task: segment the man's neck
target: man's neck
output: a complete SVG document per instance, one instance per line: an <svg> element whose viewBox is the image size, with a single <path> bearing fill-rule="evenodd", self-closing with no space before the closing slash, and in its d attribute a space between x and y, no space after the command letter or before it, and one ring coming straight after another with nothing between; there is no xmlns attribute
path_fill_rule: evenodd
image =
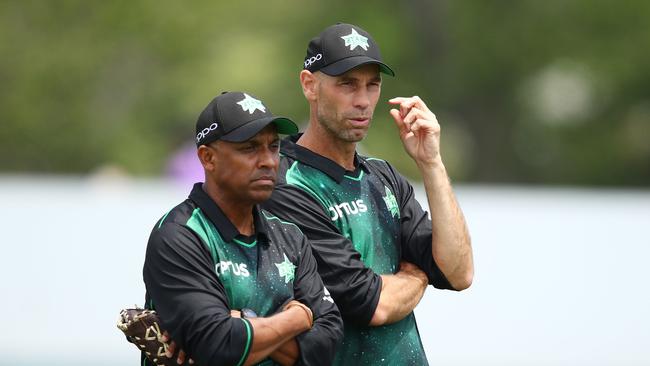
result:
<svg viewBox="0 0 650 366"><path fill-rule="evenodd" d="M254 204L247 204L240 201L236 202L225 197L215 184L207 181L203 184L203 188L210 198L216 203L227 218L233 224L240 234L248 236L253 235L255 231L253 213Z"/></svg>
<svg viewBox="0 0 650 366"><path fill-rule="evenodd" d="M356 148L356 143L341 141L324 129L317 123L311 123L297 142L297 144L310 150L335 162L347 170L351 171L355 169L354 163L354 159Z"/></svg>

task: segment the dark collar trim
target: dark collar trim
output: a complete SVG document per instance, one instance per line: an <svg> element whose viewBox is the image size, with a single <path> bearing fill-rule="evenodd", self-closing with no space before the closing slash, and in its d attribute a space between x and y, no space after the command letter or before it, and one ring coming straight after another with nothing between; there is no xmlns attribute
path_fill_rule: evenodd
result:
<svg viewBox="0 0 650 366"><path fill-rule="evenodd" d="M232 242L235 237L241 235L236 228L216 203L208 195L202 188L203 183L199 182L200 183L195 183L189 197L207 216L210 221L214 224L222 237L227 242ZM261 218L261 214L257 205L253 208L253 218L256 237L265 239L267 238L266 227L263 223Z"/></svg>
<svg viewBox="0 0 650 366"><path fill-rule="evenodd" d="M281 153L303 163L319 170L325 173L338 183L340 184L346 174L355 177L359 177L359 169L363 169L366 173L370 173L369 169L366 165L365 159L361 158L355 151L354 161L355 171L351 172L346 170L341 166L335 162L306 148L301 146L296 143L302 134L291 135L281 141Z"/></svg>

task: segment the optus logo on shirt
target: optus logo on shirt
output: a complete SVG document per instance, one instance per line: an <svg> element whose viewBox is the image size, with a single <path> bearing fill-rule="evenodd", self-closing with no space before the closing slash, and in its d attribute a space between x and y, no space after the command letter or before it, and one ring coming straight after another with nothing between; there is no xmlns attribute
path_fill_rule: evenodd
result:
<svg viewBox="0 0 650 366"><path fill-rule="evenodd" d="M228 272L232 272L235 276L249 277L250 275L246 264L242 263L234 263L231 261L221 261L216 264L216 272L218 276L220 276Z"/></svg>
<svg viewBox="0 0 650 366"><path fill-rule="evenodd" d="M340 204L329 207L328 210L331 214L331 220L335 221L342 217L345 213L346 216L351 215L357 215L361 213L367 212L367 207L362 199L357 199L359 200L349 202L345 202Z"/></svg>

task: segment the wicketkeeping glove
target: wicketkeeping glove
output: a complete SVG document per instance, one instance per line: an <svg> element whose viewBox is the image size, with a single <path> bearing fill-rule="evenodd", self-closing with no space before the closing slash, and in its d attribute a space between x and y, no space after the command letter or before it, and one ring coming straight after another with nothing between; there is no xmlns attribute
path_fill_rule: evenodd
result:
<svg viewBox="0 0 650 366"><path fill-rule="evenodd" d="M156 365L163 366L178 366L173 358L169 358L164 354L169 345L161 340L163 335L160 325L160 320L155 311L145 309L136 308L132 309L123 309L120 313L117 323L117 327L125 334L128 341L136 345L140 351L144 352L147 358Z"/></svg>

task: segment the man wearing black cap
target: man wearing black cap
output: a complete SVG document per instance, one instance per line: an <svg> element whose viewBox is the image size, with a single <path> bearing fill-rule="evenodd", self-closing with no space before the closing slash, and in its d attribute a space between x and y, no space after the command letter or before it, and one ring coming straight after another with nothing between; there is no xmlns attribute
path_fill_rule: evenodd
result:
<svg viewBox="0 0 650 366"><path fill-rule="evenodd" d="M440 127L434 115L419 97L393 98L388 102L396 106L390 113L398 127L400 137L406 151L417 164L426 190L431 220L415 199L412 186L385 161L356 154L356 144L366 136L380 92L382 73L394 76L393 70L382 62L378 46L367 32L352 24L338 24L329 27L310 41L300 77L301 87L310 107L309 124L304 134L292 136L283 141L278 186L264 207L278 216L296 223L309 239L321 276L342 313L345 322L344 339L335 359L337 365L426 365L427 361L412 311L419 301L427 284L444 289L462 290L470 286L473 276L473 263L471 245L463 214L457 203L440 155L439 143Z"/></svg>
<svg viewBox="0 0 650 366"><path fill-rule="evenodd" d="M186 200L164 215L155 225L148 243L143 273L146 290L146 307L157 311L163 325L177 345L198 365L248 365L261 362L265 365L283 364L326 365L331 363L336 345L342 335L342 323L339 312L317 273L315 262L305 238L296 225L282 220L259 208L257 204L269 198L275 183L279 160L279 133L288 134L298 132L292 120L274 116L260 100L249 94L229 91L214 98L200 115L196 127L196 140L199 158L205 170L205 183L197 183Z"/></svg>

